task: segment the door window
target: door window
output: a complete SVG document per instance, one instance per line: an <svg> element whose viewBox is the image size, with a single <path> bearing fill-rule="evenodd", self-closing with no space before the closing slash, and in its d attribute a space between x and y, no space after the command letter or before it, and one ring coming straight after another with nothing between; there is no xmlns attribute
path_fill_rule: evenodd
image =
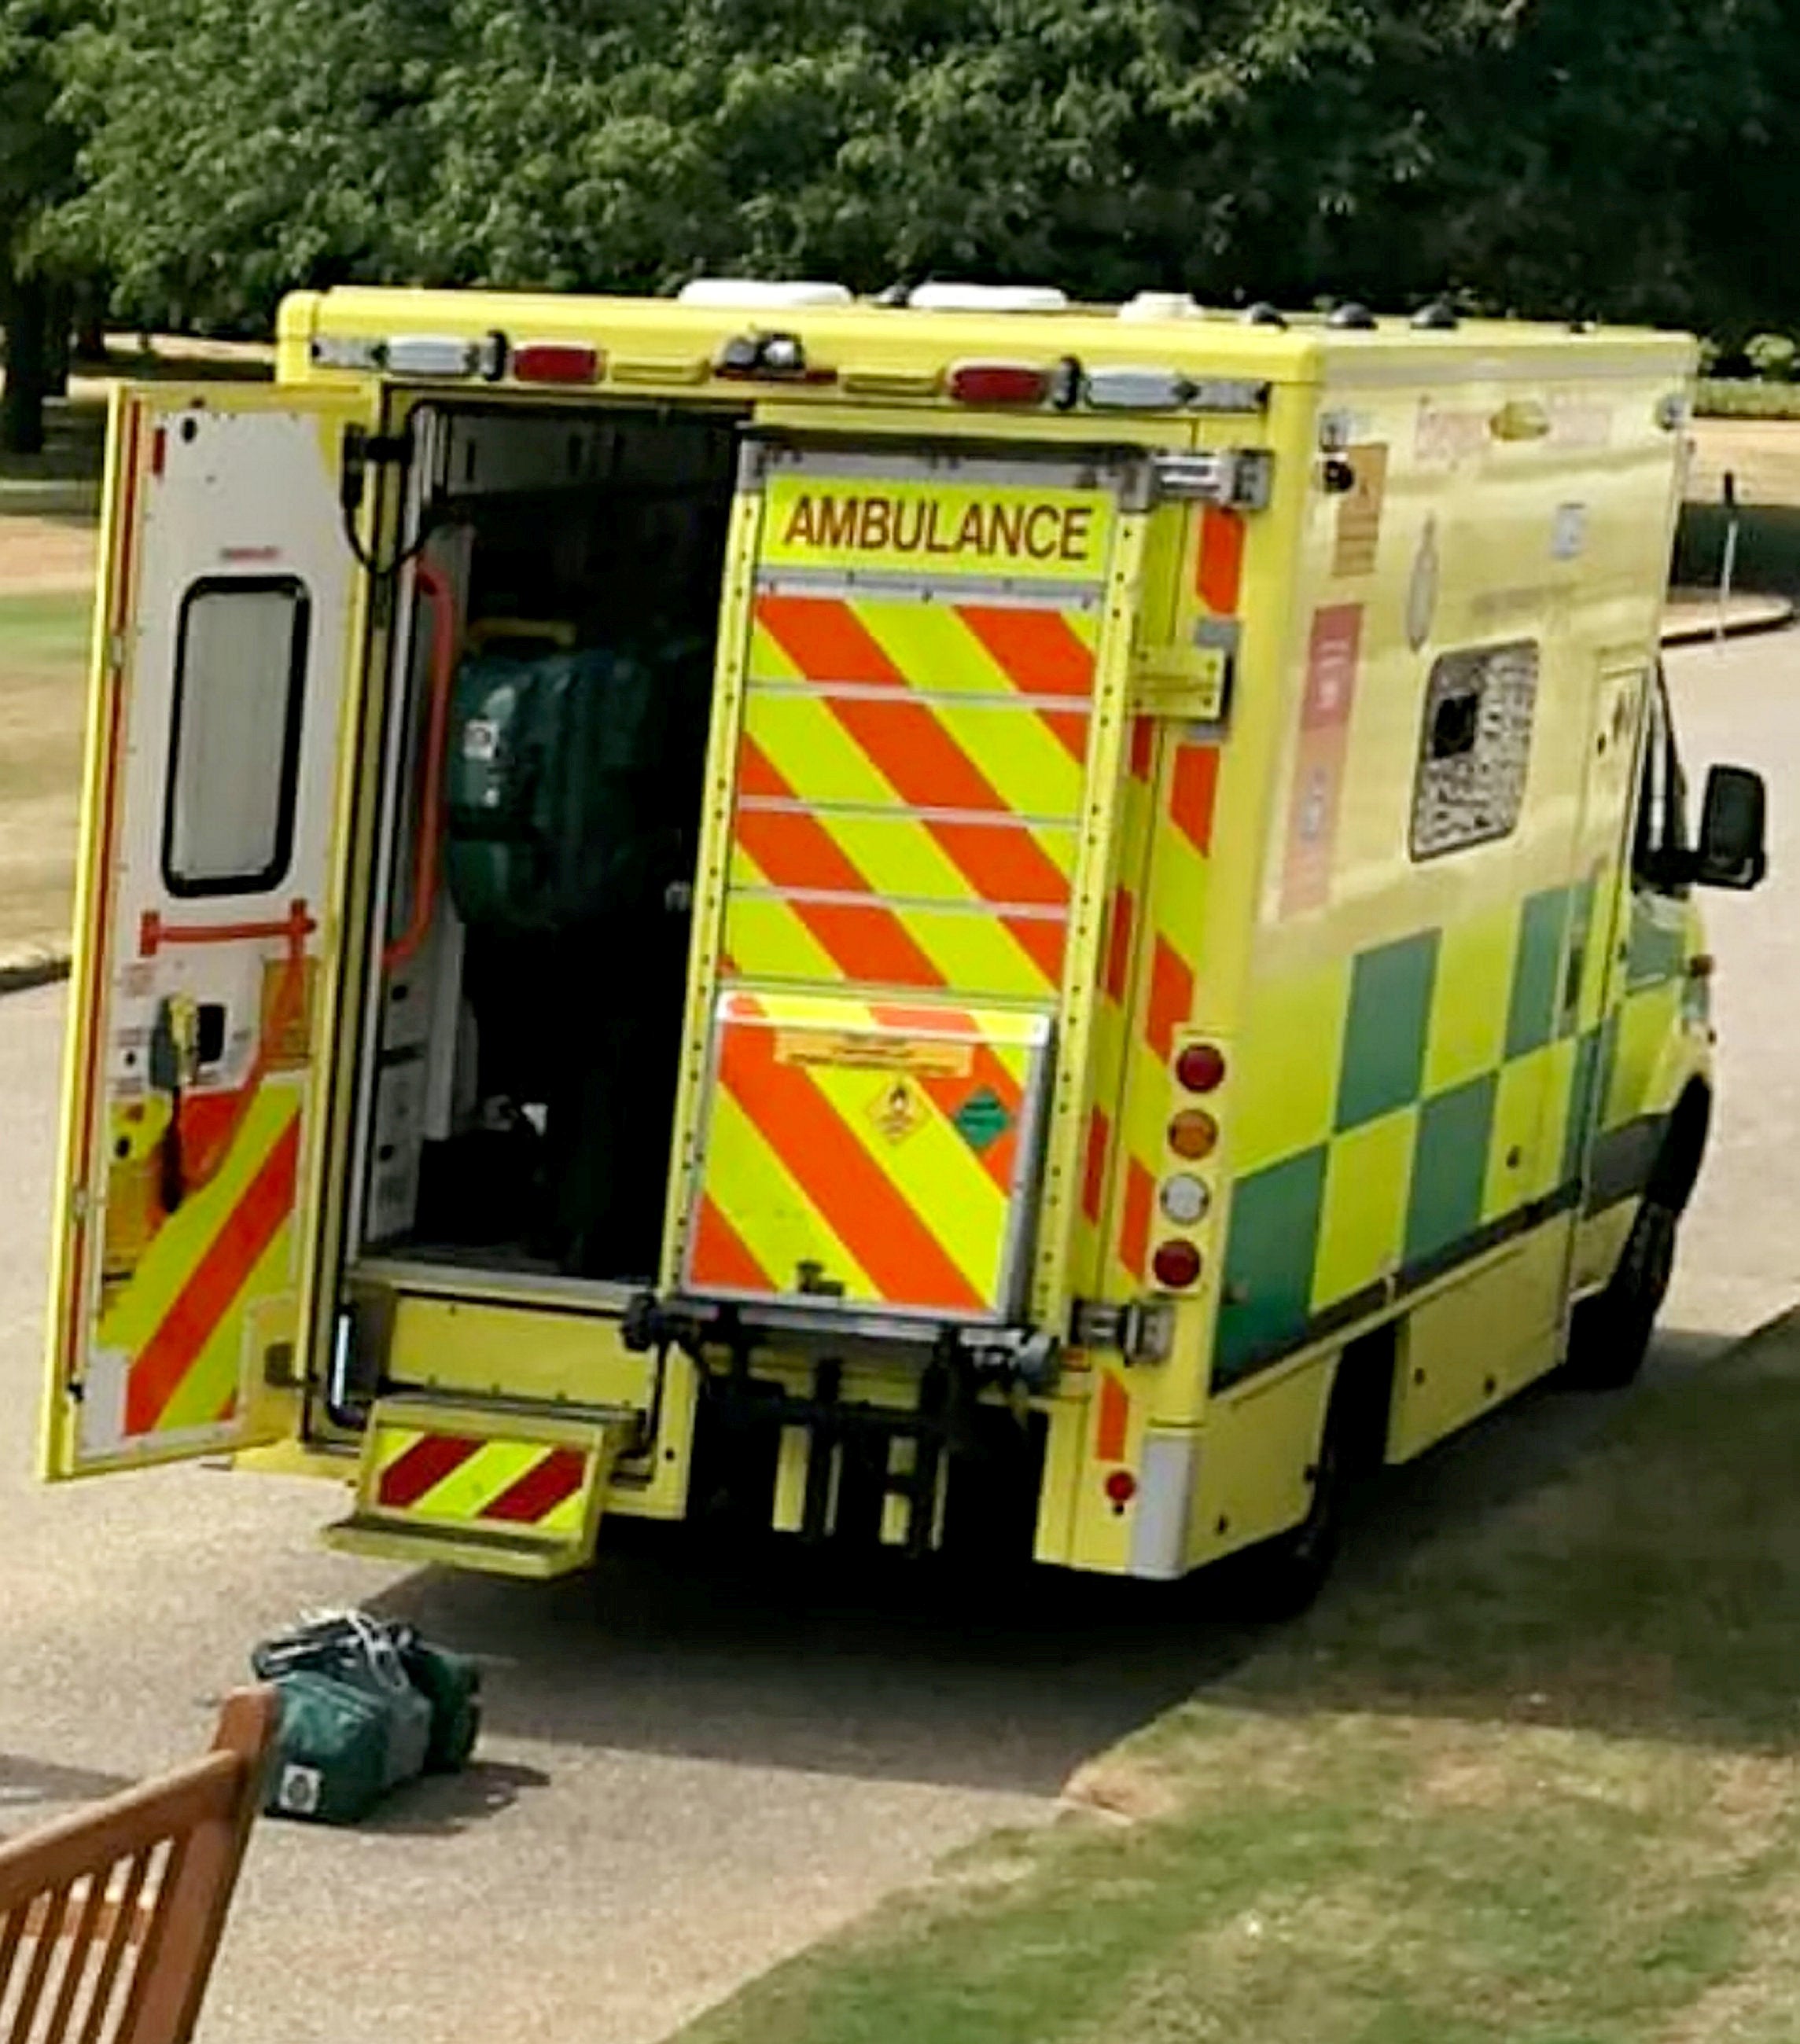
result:
<svg viewBox="0 0 1800 2044"><path fill-rule="evenodd" d="M171 763L163 857L164 879L172 893L190 896L264 891L280 884L291 853L302 692L311 608L303 585L291 577L202 580L190 587L178 624Z"/></svg>
<svg viewBox="0 0 1800 2044"><path fill-rule="evenodd" d="M1633 878L1667 892L1686 892L1668 878L1680 867L1680 855L1688 849L1686 781L1677 748L1663 678L1659 669L1652 692L1633 841Z"/></svg>

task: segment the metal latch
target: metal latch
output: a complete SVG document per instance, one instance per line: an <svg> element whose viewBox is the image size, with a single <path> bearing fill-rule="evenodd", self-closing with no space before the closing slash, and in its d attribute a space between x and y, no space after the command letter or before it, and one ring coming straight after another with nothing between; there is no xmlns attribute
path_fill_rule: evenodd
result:
<svg viewBox="0 0 1800 2044"><path fill-rule="evenodd" d="M1077 1300L1071 1314L1071 1346L1077 1349L1117 1352L1128 1362L1165 1362L1171 1351L1175 1320L1174 1307L1167 1301L1134 1301L1125 1304Z"/></svg>
<svg viewBox="0 0 1800 2044"><path fill-rule="evenodd" d="M1158 452L1151 457L1143 484L1146 501L1126 505L1127 509L1148 509L1164 502L1193 501L1244 510L1266 509L1272 495L1273 452L1266 449L1221 449L1191 452Z"/></svg>

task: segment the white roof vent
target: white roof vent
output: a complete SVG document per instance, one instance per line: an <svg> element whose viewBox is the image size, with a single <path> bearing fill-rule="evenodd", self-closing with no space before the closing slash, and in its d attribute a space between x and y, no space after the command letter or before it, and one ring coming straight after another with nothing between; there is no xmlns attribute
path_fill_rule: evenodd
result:
<svg viewBox="0 0 1800 2044"><path fill-rule="evenodd" d="M1121 321L1137 322L1191 319L1203 316L1203 309L1190 294L1142 290L1118 308L1117 317Z"/></svg>
<svg viewBox="0 0 1800 2044"><path fill-rule="evenodd" d="M912 290L907 300L910 308L924 312L950 313L1029 313L1059 312L1067 309L1067 294L1056 287L1018 285L987 286L971 283L945 282L922 284Z"/></svg>
<svg viewBox="0 0 1800 2044"><path fill-rule="evenodd" d="M752 310L770 310L847 306L853 302L852 293L844 286L831 282L703 277L690 282L679 290L677 302L683 305L707 308Z"/></svg>

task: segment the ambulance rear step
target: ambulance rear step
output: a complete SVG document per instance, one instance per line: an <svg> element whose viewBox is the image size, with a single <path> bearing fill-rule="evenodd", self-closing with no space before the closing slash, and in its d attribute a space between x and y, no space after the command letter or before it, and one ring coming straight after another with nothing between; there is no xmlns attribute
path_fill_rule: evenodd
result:
<svg viewBox="0 0 1800 2044"><path fill-rule="evenodd" d="M542 1580L579 1570L592 1558L606 1491L616 1462L632 1449L642 1432L643 1416L627 1411L567 1415L550 1409L486 1407L414 1394L383 1397L372 1407L365 1430L353 1512L323 1532L326 1544L337 1550L387 1560L447 1565Z"/></svg>

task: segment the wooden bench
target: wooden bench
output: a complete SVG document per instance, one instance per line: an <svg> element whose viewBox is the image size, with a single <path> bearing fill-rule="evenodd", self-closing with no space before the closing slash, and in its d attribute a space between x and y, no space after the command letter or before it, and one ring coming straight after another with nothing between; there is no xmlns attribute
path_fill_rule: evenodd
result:
<svg viewBox="0 0 1800 2044"><path fill-rule="evenodd" d="M0 2044L187 2044L197 2019L260 1796L263 1767L278 1723L279 1700L271 1689L237 1691L225 1700L213 1749L202 1758L0 1846Z"/></svg>

